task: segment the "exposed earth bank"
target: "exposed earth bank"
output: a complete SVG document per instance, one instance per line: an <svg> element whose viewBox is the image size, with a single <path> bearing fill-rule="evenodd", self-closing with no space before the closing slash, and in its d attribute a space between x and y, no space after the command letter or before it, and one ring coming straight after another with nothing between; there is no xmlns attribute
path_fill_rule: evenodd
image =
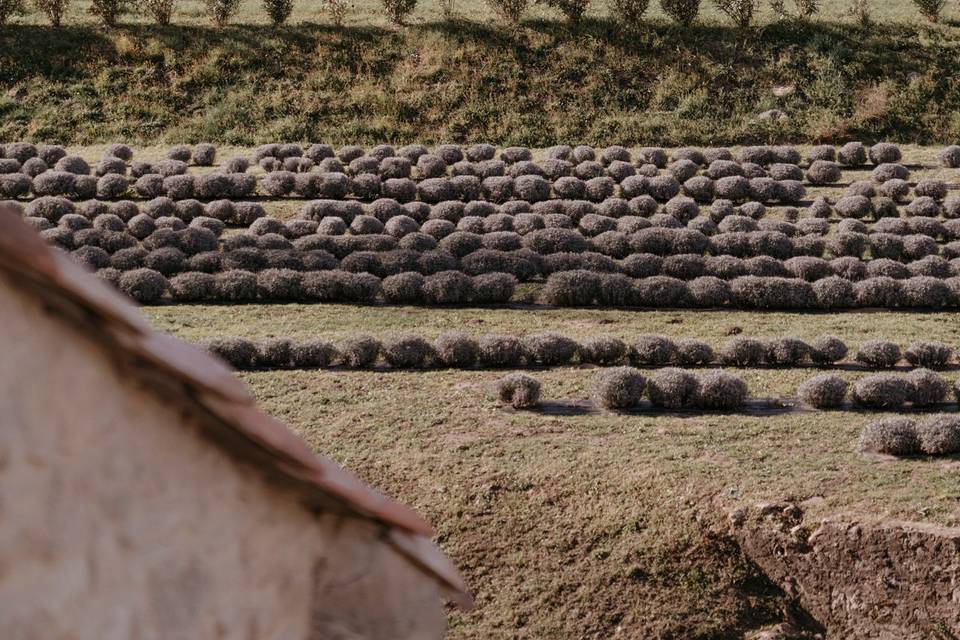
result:
<svg viewBox="0 0 960 640"><path fill-rule="evenodd" d="M806 522L800 505L784 502L741 509L731 514L732 534L746 555L793 603L787 624L755 634L755 638L858 638L923 639L960 637L960 529L899 521L859 522L843 519Z"/></svg>

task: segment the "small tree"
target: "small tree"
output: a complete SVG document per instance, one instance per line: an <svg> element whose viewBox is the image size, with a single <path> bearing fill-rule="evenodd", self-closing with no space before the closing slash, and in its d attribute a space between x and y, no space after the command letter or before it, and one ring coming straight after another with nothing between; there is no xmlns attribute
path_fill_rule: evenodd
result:
<svg viewBox="0 0 960 640"><path fill-rule="evenodd" d="M339 27L343 25L346 15L350 8L350 4L345 0L322 0L322 4L326 12L329 14L334 25Z"/></svg>
<svg viewBox="0 0 960 640"><path fill-rule="evenodd" d="M399 25L403 25L415 9L417 4L417 0L382 0L385 11L389 20L394 24Z"/></svg>
<svg viewBox="0 0 960 640"><path fill-rule="evenodd" d="M661 8L665 14L678 24L685 26L692 24L698 16L700 8L700 0L660 0Z"/></svg>
<svg viewBox="0 0 960 640"><path fill-rule="evenodd" d="M537 0L537 2L545 5L560 11L571 24L579 24L589 7L591 0Z"/></svg>
<svg viewBox="0 0 960 640"><path fill-rule="evenodd" d="M37 7L41 12L45 14L53 27L60 27L62 23L62 19L67 10L70 0L34 0Z"/></svg>
<svg viewBox="0 0 960 640"><path fill-rule="evenodd" d="M487 4L503 19L515 24L520 22L528 7L529 0L487 0Z"/></svg>
<svg viewBox="0 0 960 640"><path fill-rule="evenodd" d="M741 28L749 27L752 22L756 7L756 0L714 0L714 3L719 10L730 18L735 24Z"/></svg>
<svg viewBox="0 0 960 640"><path fill-rule="evenodd" d="M126 4L125 0L92 0L89 12L100 20L103 25L110 27L115 26L119 18L126 9Z"/></svg>
<svg viewBox="0 0 960 640"><path fill-rule="evenodd" d="M175 0L143 0L148 13L152 16L155 22L159 25L169 25L170 23L175 4Z"/></svg>
<svg viewBox="0 0 960 640"><path fill-rule="evenodd" d="M946 4L946 0L913 0L914 3L918 8L921 14L931 22L935 23L939 22L940 16L941 13Z"/></svg>
<svg viewBox="0 0 960 640"><path fill-rule="evenodd" d="M439 0L439 4L441 9L441 13L444 20L449 21L453 20L457 15L455 4L455 0Z"/></svg>
<svg viewBox="0 0 960 640"><path fill-rule="evenodd" d="M264 7L271 21L275 25L279 25L284 23L289 17L293 8L293 0L263 0Z"/></svg>
<svg viewBox="0 0 960 640"><path fill-rule="evenodd" d="M851 17L862 27L869 27L873 23L868 0L853 0L853 3L848 12Z"/></svg>
<svg viewBox="0 0 960 640"><path fill-rule="evenodd" d="M226 25L239 9L240 0L205 0L206 9L207 13L213 21L216 26L220 27Z"/></svg>
<svg viewBox="0 0 960 640"><path fill-rule="evenodd" d="M795 14L790 12L786 6L785 0L770 0L771 7L774 13L778 15L781 19L796 18L806 20L814 16L819 10L819 0L793 0L795 7Z"/></svg>
<svg viewBox="0 0 960 640"><path fill-rule="evenodd" d="M614 18L626 26L633 25L641 21L649 5L649 0L611 0L610 5L610 11Z"/></svg>

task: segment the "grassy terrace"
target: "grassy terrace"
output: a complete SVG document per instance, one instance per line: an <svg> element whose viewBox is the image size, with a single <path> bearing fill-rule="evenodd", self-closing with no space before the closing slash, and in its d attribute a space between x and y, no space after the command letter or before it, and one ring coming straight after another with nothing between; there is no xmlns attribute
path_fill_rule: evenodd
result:
<svg viewBox="0 0 960 640"><path fill-rule="evenodd" d="M777 616L782 597L748 568L724 536L725 511L737 505L788 498L807 500L808 517L896 518L960 524L960 479L957 460L875 460L853 452L861 426L879 415L848 412L807 412L759 417L736 415L560 415L498 409L490 390L501 371L370 372L286 371L243 374L265 409L291 424L314 446L399 499L412 505L435 525L439 542L464 572L478 599L475 613L453 615L453 638L561 637L728 638ZM959 329L952 314L856 313L832 314L653 312L558 310L371 308L341 306L255 305L247 306L181 306L144 309L155 325L193 341L215 335L341 337L352 332L416 331L431 337L454 326L474 333L556 331L579 337L605 333L626 337L657 331L675 337L696 336L718 346L736 326L752 336L794 335L806 339L829 331L853 344L870 338L937 339L957 345ZM590 369L569 367L537 372L548 400L589 398ZM756 396L790 396L812 369L741 370ZM850 380L865 374L843 371Z"/></svg>

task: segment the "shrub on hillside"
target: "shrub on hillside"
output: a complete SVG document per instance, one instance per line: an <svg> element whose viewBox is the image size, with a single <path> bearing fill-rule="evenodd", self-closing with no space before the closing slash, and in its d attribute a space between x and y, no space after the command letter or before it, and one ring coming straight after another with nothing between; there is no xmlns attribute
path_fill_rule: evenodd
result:
<svg viewBox="0 0 960 640"><path fill-rule="evenodd" d="M206 13L217 27L221 27L226 25L239 10L240 0L204 0Z"/></svg>
<svg viewBox="0 0 960 640"><path fill-rule="evenodd" d="M292 367L301 368L318 368L330 366L339 357L339 353L334 345L324 340L307 340L293 342L290 347L290 359Z"/></svg>
<svg viewBox="0 0 960 640"><path fill-rule="evenodd" d="M497 393L501 402L509 404L515 409L522 409L533 408L539 404L541 386L538 380L526 374L515 373L502 377L497 383Z"/></svg>
<svg viewBox="0 0 960 640"><path fill-rule="evenodd" d="M946 0L912 0L921 14L924 17L931 22L938 23L940 19L940 15L946 4Z"/></svg>
<svg viewBox="0 0 960 640"><path fill-rule="evenodd" d="M862 452L887 454L899 456L916 455L920 450L920 445L915 423L912 419L904 418L887 418L867 424L862 430L859 442L859 448Z"/></svg>
<svg viewBox="0 0 960 640"><path fill-rule="evenodd" d="M125 0L92 0L88 10L92 15L96 16L103 25L110 27L115 26L119 18L127 8Z"/></svg>
<svg viewBox="0 0 960 640"><path fill-rule="evenodd" d="M738 26L742 28L749 27L753 20L754 13L757 9L757 0L713 0L718 10L727 16Z"/></svg>
<svg viewBox="0 0 960 640"><path fill-rule="evenodd" d="M169 25L175 4L175 0L143 0L146 9L158 25ZM242 170L246 171L246 167Z"/></svg>
<svg viewBox="0 0 960 640"><path fill-rule="evenodd" d="M661 10L672 20L678 24L684 26L688 26L694 22L698 16L700 8L700 0L660 0Z"/></svg>
<svg viewBox="0 0 960 640"><path fill-rule="evenodd" d="M67 10L71 0L34 0L35 5L47 18L53 27L61 27L63 17Z"/></svg>
<svg viewBox="0 0 960 640"><path fill-rule="evenodd" d="M488 5L500 18L514 24L519 23L528 8L529 0L486 0ZM468 151L468 157L470 156Z"/></svg>
<svg viewBox="0 0 960 640"><path fill-rule="evenodd" d="M798 397L805 403L819 409L840 407L845 399L849 384L842 378L833 374L825 374L811 378L800 385L798 389Z"/></svg>
<svg viewBox="0 0 960 640"><path fill-rule="evenodd" d="M579 24L589 7L591 0L535 0L561 12L570 23L575 25Z"/></svg>
<svg viewBox="0 0 960 640"><path fill-rule="evenodd" d="M263 0L264 8L273 25L279 25L285 22L289 17L293 8L293 0Z"/></svg>
<svg viewBox="0 0 960 640"><path fill-rule="evenodd" d="M635 27L642 19L649 5L650 0L611 0L610 5L610 10L614 18L626 27Z"/></svg>
<svg viewBox="0 0 960 640"><path fill-rule="evenodd" d="M613 410L635 407L641 402L644 391L647 385L647 380L639 371L631 367L615 367L597 372L593 377L591 384L593 397L596 404L604 409Z"/></svg>
<svg viewBox="0 0 960 640"><path fill-rule="evenodd" d="M557 306L589 306L598 295L600 287L600 280L598 274L585 270L574 270L551 273L541 291L541 300L546 304Z"/></svg>

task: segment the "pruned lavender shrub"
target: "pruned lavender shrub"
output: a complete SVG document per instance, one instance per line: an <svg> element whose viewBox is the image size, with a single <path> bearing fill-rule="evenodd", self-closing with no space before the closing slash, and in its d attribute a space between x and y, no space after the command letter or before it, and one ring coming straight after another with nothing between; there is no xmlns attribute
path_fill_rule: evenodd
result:
<svg viewBox="0 0 960 640"><path fill-rule="evenodd" d="M842 360L848 354L848 349L845 343L837 337L828 335L824 335L816 338L809 343L809 354L812 361L819 365L831 365Z"/></svg>
<svg viewBox="0 0 960 640"><path fill-rule="evenodd" d="M530 409L539 405L541 388L540 382L535 378L526 374L515 373L505 376L497 381L497 393L500 401L509 405L516 409Z"/></svg>
<svg viewBox="0 0 960 640"><path fill-rule="evenodd" d="M676 356L676 345L666 336L651 334L637 336L632 346L632 358L637 364L647 366L662 366L672 363Z"/></svg>
<svg viewBox="0 0 960 640"><path fill-rule="evenodd" d="M204 346L209 353L219 358L237 370L248 370L253 368L256 357L256 348L253 342L245 338L237 337L216 337L207 341Z"/></svg>
<svg viewBox="0 0 960 640"><path fill-rule="evenodd" d="M436 358L436 353L432 345L421 337L413 334L400 334L387 336L381 346L381 351L385 361L393 368L425 368L433 365Z"/></svg>
<svg viewBox="0 0 960 640"><path fill-rule="evenodd" d="M345 366L351 368L362 368L371 366L376 362L381 350L381 342L370 335L356 335L347 338L338 345L339 361Z"/></svg>
<svg viewBox="0 0 960 640"><path fill-rule="evenodd" d="M849 387L849 383L839 376L832 374L822 374L809 379L800 385L797 393L800 400L809 405L819 409L838 408L842 405Z"/></svg>
<svg viewBox="0 0 960 640"><path fill-rule="evenodd" d="M794 366L801 363L806 360L809 354L809 346L803 341L799 339L790 337L782 337L768 340L764 346L765 352L764 360L769 364L780 366Z"/></svg>
<svg viewBox="0 0 960 640"><path fill-rule="evenodd" d="M877 374L862 378L855 383L853 389L853 398L855 403L865 408L889 410L901 407L910 399L913 392L913 386L906 378L889 374Z"/></svg>
<svg viewBox="0 0 960 640"><path fill-rule="evenodd" d="M903 354L906 360L912 365L916 367L935 368L942 368L947 365L952 355L952 349L942 342L930 341L913 342L907 347Z"/></svg>
<svg viewBox="0 0 960 640"><path fill-rule="evenodd" d="M169 281L160 272L147 268L141 268L126 272L121 276L119 284L121 290L136 301L142 304L152 304L160 301L169 288Z"/></svg>
<svg viewBox="0 0 960 640"><path fill-rule="evenodd" d="M739 408L745 404L748 394L748 386L740 377L730 373L721 371L709 371L698 376L698 387L693 400L693 405L700 409L715 410L731 410Z"/></svg>
<svg viewBox="0 0 960 640"><path fill-rule="evenodd" d="M593 399L596 404L604 409L613 410L628 409L638 406L642 400L643 394L647 384L647 379L638 370L631 367L614 367L600 371L593 375L591 383Z"/></svg>
<svg viewBox="0 0 960 640"><path fill-rule="evenodd" d="M675 358L678 363L685 366L699 366L711 363L714 359L715 355L713 349L703 341L687 338L676 340L676 354Z"/></svg>
<svg viewBox="0 0 960 640"><path fill-rule="evenodd" d="M906 375L906 380L910 386L909 400L916 406L923 407L931 406L944 401L949 392L949 384L939 375L929 369L919 368L911 371Z"/></svg>
<svg viewBox="0 0 960 640"><path fill-rule="evenodd" d="M885 454L899 456L908 456L917 454L920 450L920 444L914 420L906 418L887 418L869 423L863 428L859 441L859 450L863 452Z"/></svg>
<svg viewBox="0 0 960 640"><path fill-rule="evenodd" d="M763 361L765 352L765 347L761 341L751 338L739 336L731 339L722 346L719 353L721 362L727 365L743 367L755 366Z"/></svg>
<svg viewBox="0 0 960 640"><path fill-rule="evenodd" d="M654 406L670 409L678 409L691 406L696 398L700 382L696 376L682 369L674 368L666 368L656 371L651 375L647 385L650 399Z"/></svg>
<svg viewBox="0 0 960 640"><path fill-rule="evenodd" d="M569 363L578 352L579 346L574 340L555 333L540 333L524 336L521 341L524 357L529 364L540 366L555 366Z"/></svg>
<svg viewBox="0 0 960 640"><path fill-rule="evenodd" d="M624 360L628 352L628 346L617 337L600 335L588 338L582 341L579 347L579 357L581 362L591 364L605 365L618 364Z"/></svg>
<svg viewBox="0 0 960 640"><path fill-rule="evenodd" d="M440 334L433 346L437 359L443 366L455 368L470 368L477 362L479 349L477 340L462 332L453 331Z"/></svg>
<svg viewBox="0 0 960 640"><path fill-rule="evenodd" d="M918 422L915 429L920 451L928 455L948 455L960 453L960 418L954 415L938 414L926 418Z"/></svg>
<svg viewBox="0 0 960 640"><path fill-rule="evenodd" d="M862 343L859 347L855 357L856 361L869 366L882 369L891 368L897 364L901 358L901 354L899 346L892 342L886 341L874 340Z"/></svg>

